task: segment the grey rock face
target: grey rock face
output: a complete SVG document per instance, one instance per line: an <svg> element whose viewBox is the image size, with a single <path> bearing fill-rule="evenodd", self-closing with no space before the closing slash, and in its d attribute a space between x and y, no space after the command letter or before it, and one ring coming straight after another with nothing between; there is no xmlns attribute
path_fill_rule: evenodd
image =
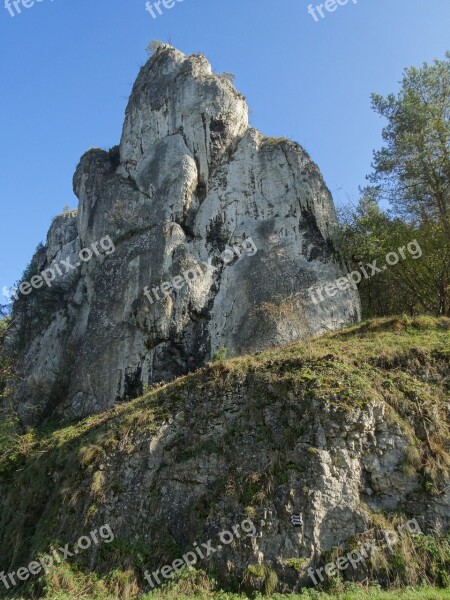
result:
<svg viewBox="0 0 450 600"><path fill-rule="evenodd" d="M6 549L18 547L17 566L30 560L29 547L34 549L45 532L48 539L77 540L82 533L108 523L123 548L146 548L144 567L141 552L135 571L141 578L145 567L150 573L210 539L217 552L195 566L217 572L220 584L238 586L248 565L265 565L277 572L280 592L289 592L313 583L306 571L332 561L323 553L341 546L340 557L361 543L374 541L376 549L383 549L384 532L396 530L392 524L402 516L418 521L414 532L446 532L450 525L450 498L448 477L439 482L442 494L425 494L420 470L408 469L410 450L423 424L400 417L366 381L352 398L357 402L346 403L347 390L323 387L299 375L306 375L317 359L298 352L288 360L278 360L274 354L265 362L242 371L213 366L189 380L178 382L133 403L126 404L79 429L75 438L60 438L47 448L39 462L35 455L0 488L3 520L0 529L0 556L10 556ZM237 537L219 550L220 532L231 531L249 517L254 525L253 535ZM345 579L367 580L371 561L361 561L356 571L350 568L341 572ZM37 500L24 490L34 473L39 477L43 471L47 477ZM320 357L321 373L331 375L336 357L331 354ZM391 555L387 549L373 557L378 564L380 581L386 578L382 558ZM30 533L24 526L24 514L34 516L35 529ZM89 564L100 569L98 550L93 548ZM443 394L430 375L428 382L437 395ZM303 524L294 528L291 517L300 514ZM376 370L372 380L382 382L381 371ZM125 564L135 565L136 554L129 556ZM19 511L14 501L23 489ZM292 368L297 368L297 379L292 378Z"/></svg>
<svg viewBox="0 0 450 600"><path fill-rule="evenodd" d="M42 269L68 258L76 265L79 251L110 235L116 251L108 255L101 253L53 282L52 293L58 297L35 323L20 356L24 377L15 391L24 420L37 420L58 405L68 415L79 416L108 408L116 402L138 395L146 384L180 375L208 361L222 347L239 354L290 342L342 327L359 319L358 293L348 290L315 305L306 291L312 284L331 281L342 275L342 268L333 256L333 237L337 224L332 198L316 165L299 145L290 141L267 138L249 126L246 101L226 76L214 75L205 57L198 55L188 57L171 47L162 44L138 75L128 104L120 147L107 152L93 148L82 157L72 182L79 201L78 214L58 218L49 230ZM149 301L144 292L184 274L187 269L196 269L198 276L187 284ZM41 290L36 290L26 299L28 314L41 314ZM249 238L255 251L241 251Z"/></svg>

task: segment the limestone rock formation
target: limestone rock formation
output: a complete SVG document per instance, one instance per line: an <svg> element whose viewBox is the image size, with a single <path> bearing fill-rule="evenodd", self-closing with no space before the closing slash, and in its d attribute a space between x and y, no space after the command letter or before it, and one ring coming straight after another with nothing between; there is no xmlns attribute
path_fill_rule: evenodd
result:
<svg viewBox="0 0 450 600"><path fill-rule="evenodd" d="M82 157L72 182L79 201L78 213L59 216L51 226L45 247L33 258L35 273L69 262L78 266L55 278L51 286L35 290L16 303L17 330L15 344L20 346L20 366L24 375L15 390L21 415L26 422L39 420L57 409L72 417L105 410L119 401L139 395L146 384L173 378L209 361L223 346L236 355L286 343L340 327L359 320L359 300L356 292L349 289L315 305L306 291L315 283L335 280L342 275L342 267L334 256L333 239L337 224L332 198L316 165L299 145L284 139L267 138L249 125L247 104L227 75L215 75L204 55L187 56L168 45L160 44L137 78L128 104L120 146L108 152L93 148ZM90 261L79 261L79 250L93 247L108 236L115 252L96 252ZM158 292L159 301L150 290L166 282L171 284L170 293ZM198 274L182 286L189 268Z"/></svg>

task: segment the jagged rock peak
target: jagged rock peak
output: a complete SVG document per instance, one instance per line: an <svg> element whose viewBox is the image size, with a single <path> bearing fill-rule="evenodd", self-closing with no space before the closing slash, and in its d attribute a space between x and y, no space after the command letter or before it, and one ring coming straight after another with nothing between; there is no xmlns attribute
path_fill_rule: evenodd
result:
<svg viewBox="0 0 450 600"><path fill-rule="evenodd" d="M199 163L200 176L204 181L208 180L209 170L218 164L237 138L242 137L248 128L248 108L244 97L236 90L228 75L215 75L206 57L200 54L186 56L168 44L159 44L154 54L141 70L134 85L127 108L120 149L122 169L135 175L149 150L157 141L172 135L181 135L186 146Z"/></svg>

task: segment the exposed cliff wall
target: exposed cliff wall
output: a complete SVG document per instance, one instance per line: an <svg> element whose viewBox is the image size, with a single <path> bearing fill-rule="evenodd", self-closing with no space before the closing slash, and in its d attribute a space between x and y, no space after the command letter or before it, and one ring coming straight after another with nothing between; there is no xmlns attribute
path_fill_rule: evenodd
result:
<svg viewBox="0 0 450 600"><path fill-rule="evenodd" d="M255 537L238 539L199 564L235 586L242 582L248 565L263 565L278 573L279 589L293 589L311 583L306 568L321 564L330 548L380 536L381 529L392 529L392 520L415 519L423 533L444 534L450 526L449 379L450 322L444 318L384 321L292 346L215 364L113 410L52 431L41 430L14 439L8 451L0 455L0 563L9 567L26 565L40 551L46 550L51 539L73 544L80 535L109 522L116 537L115 544L69 560L100 572L129 567L141 586L147 585L143 578L144 569L154 570L180 557L194 545L212 539L217 547L218 534L250 517L257 528ZM364 579L371 564L380 581L412 582L404 543L398 545L383 563L379 554L343 575ZM419 579L440 580L427 559L416 564ZM290 523L293 514L302 516L303 525L297 528ZM449 571L443 555L443 571Z"/></svg>
<svg viewBox="0 0 450 600"><path fill-rule="evenodd" d="M78 266L51 281L52 289L37 289L17 303L16 311L22 380L17 386L18 406L23 420L33 423L56 410L76 417L105 409L142 392L145 384L175 377L206 363L222 346L237 355L297 340L359 320L359 301L356 291L346 290L320 304L314 304L306 291L313 284L338 278L343 272L333 256L333 233L337 224L332 198L317 167L300 146L287 140L267 138L248 126L246 102L227 76L215 75L204 55L187 56L169 46L161 45L138 75L129 101L120 146L108 152L92 149L82 157L74 177L74 190L79 200L78 213L57 217L49 231L46 247L36 259L36 271L61 266L61 260ZM91 261L80 261L80 250L92 248L108 235L115 252L96 252ZM165 294L160 288L166 281L171 290Z"/></svg>

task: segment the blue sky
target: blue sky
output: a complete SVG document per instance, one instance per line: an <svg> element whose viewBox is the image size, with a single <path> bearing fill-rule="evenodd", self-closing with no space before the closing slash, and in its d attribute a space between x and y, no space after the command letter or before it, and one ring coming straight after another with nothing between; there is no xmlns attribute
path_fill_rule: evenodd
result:
<svg viewBox="0 0 450 600"><path fill-rule="evenodd" d="M217 72L227 71L236 74L236 86L246 95L251 112L251 124L270 136L287 136L299 142L319 165L337 204L357 198L357 189L369 171L373 149L379 147L382 122L370 109L370 93L396 91L404 67L443 57L449 44L450 2L443 0L359 0L340 7L317 22L307 13L308 0L184 0L154 20L145 9L145 0L44 0L12 17L0 1L1 79L0 144L0 188L1 210L0 239L0 286L10 286L19 278L39 241L44 241L51 220L67 204L74 208L77 202L72 191L72 176L81 155L91 147L109 148L119 142L126 103L139 68L146 60L145 48L153 38L171 43L186 53L204 52Z"/></svg>

